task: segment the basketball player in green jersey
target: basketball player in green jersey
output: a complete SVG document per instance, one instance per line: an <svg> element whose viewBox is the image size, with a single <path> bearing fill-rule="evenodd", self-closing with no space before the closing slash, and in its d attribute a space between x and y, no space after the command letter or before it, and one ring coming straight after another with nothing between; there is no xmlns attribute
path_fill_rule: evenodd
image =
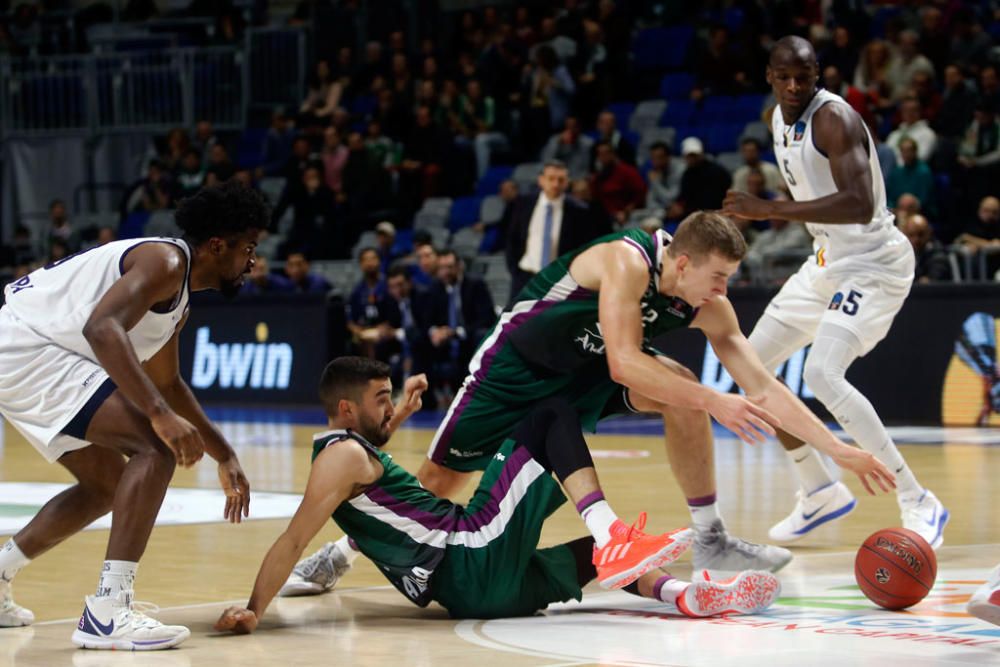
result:
<svg viewBox="0 0 1000 667"><path fill-rule="evenodd" d="M667 602L679 613L696 617L735 613L753 613L769 606L781 590L777 578L769 572L741 572L733 581L717 582L705 578L693 584L676 580L655 566L672 561L691 545L690 529L655 536L643 534L644 514L631 529L616 517L602 494L576 412L565 399L551 398L537 403L494 454L471 501L464 507L433 495L381 450L395 427L419 406L419 395L427 386L423 375L409 379L398 410L392 406L388 364L359 357L341 357L326 366L319 389L330 429L314 438L312 471L299 509L262 562L247 608L227 608L215 626L219 631L252 632L304 548L331 516L403 595L422 608L435 600L457 618L487 618L530 615L554 602L581 598L581 587L596 577L605 588L624 588L631 593ZM553 474L573 500L592 536L546 549L537 549L543 522L566 500Z"/></svg>
<svg viewBox="0 0 1000 667"><path fill-rule="evenodd" d="M755 544L728 535L717 507L710 414L748 443L760 441L778 425L790 432L810 433L839 465L859 475L870 492L869 477L885 489L892 485L890 473L872 455L842 443L790 392L765 369L741 332L731 304L726 297L727 283L747 250L742 235L728 218L712 212L695 212L681 223L674 236L631 230L608 235L561 257L537 274L503 313L470 362L469 373L433 440L428 458L417 475L426 488L440 496L451 496L466 482L470 470L483 469L506 437L537 403L554 395L566 399L575 409L584 428L593 431L600 417L629 410L663 415L668 461L689 505L697 537L693 550L693 567L722 576L745 570L778 570L792 559L787 549ZM687 326L702 329L726 369L748 396L724 394L700 384L692 372L653 349L649 341L665 332ZM316 594L332 588L357 554L344 539L326 546L297 567L281 595Z"/></svg>

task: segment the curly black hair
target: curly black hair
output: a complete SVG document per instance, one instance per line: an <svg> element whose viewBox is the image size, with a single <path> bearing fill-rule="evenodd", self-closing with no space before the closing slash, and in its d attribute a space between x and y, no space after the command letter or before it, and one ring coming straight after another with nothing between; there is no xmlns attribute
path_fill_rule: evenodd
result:
<svg viewBox="0 0 1000 667"><path fill-rule="evenodd" d="M230 180L217 185L203 188L194 195L180 202L175 215L176 224L184 231L184 238L194 245L199 245L214 237L231 239L251 230L266 230L270 223L270 209L263 196L257 191L234 180Z"/></svg>

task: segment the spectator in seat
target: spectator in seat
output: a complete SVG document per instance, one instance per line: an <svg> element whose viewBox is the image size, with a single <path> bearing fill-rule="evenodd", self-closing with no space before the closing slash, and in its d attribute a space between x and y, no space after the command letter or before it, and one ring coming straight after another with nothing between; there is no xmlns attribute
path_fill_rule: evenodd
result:
<svg viewBox="0 0 1000 667"><path fill-rule="evenodd" d="M643 207L646 199L646 185L637 169L621 160L609 142L601 141L596 144L595 159L595 173L590 181L595 200L617 224L622 225L626 223L632 211Z"/></svg>
<svg viewBox="0 0 1000 667"><path fill-rule="evenodd" d="M283 108L279 107L272 112L270 125L265 139L262 164L256 169L255 174L257 178L277 176L283 175L283 170L292 156L292 145L295 139L295 130L294 125L286 114Z"/></svg>
<svg viewBox="0 0 1000 667"><path fill-rule="evenodd" d="M722 202L732 182L729 172L724 168L705 156L702 141L696 137L688 137L681 143L681 151L687 166L682 177L679 197L668 210L667 218L678 218L683 217L697 210L713 210L721 208Z"/></svg>
<svg viewBox="0 0 1000 667"><path fill-rule="evenodd" d="M293 293L310 293L325 294L330 291L331 286L325 278L319 275L310 273L310 262L309 255L303 250L293 250L287 255L284 270L287 277L291 284Z"/></svg>
<svg viewBox="0 0 1000 667"><path fill-rule="evenodd" d="M269 261L264 257L258 255L255 263L251 270L249 278L244 282L241 292L245 294L257 294L288 293L294 290L291 278L270 272Z"/></svg>
<svg viewBox="0 0 1000 667"><path fill-rule="evenodd" d="M784 185L783 177L775 164L761 160L761 147L755 138L744 138L741 143L741 153L744 163L734 171L732 179L732 189L748 192L747 179L752 170L759 170L764 178L766 189L773 192L783 189Z"/></svg>
<svg viewBox="0 0 1000 667"><path fill-rule="evenodd" d="M591 165L594 140L587 136L582 134L579 121L574 115L566 118L563 130L557 134L551 136L542 151L540 157L543 162L560 161L566 165L571 179L583 178L589 175Z"/></svg>
<svg viewBox="0 0 1000 667"><path fill-rule="evenodd" d="M559 162L553 161L545 164L538 179L540 191L536 194L519 195L512 205L506 248L506 262L512 279L511 288L512 297L516 295L532 277L560 255L600 236L603 231L594 227L594 219L584 204L574 198L565 196L569 183L567 167Z"/></svg>
<svg viewBox="0 0 1000 667"><path fill-rule="evenodd" d="M433 374L433 367L427 320L430 314L428 291L414 284L408 268L400 262L390 267L387 277L387 290L395 305L395 315L387 329L388 337L396 340L401 345L399 363L401 375L405 377L426 372L430 381ZM434 399L430 396L430 403L423 405L423 409L434 409Z"/></svg>
<svg viewBox="0 0 1000 667"><path fill-rule="evenodd" d="M669 146L663 142L656 142L650 148L649 164L646 168L645 177L647 188L646 208L656 208L665 210L670 207L679 195L681 182L685 167L681 161L672 158Z"/></svg>
<svg viewBox="0 0 1000 667"><path fill-rule="evenodd" d="M388 338L386 334L393 328L391 322L395 316L395 304L389 296L383 275L377 250L369 247L362 250L358 259L362 277L349 296L347 326L352 336L352 340L360 353L370 357L375 357L377 344Z"/></svg>
<svg viewBox="0 0 1000 667"><path fill-rule="evenodd" d="M382 273L387 275L389 267L393 265L401 256L398 250L395 246L396 238L396 228L390 221L381 221L375 226L376 240L376 249L380 258L380 264Z"/></svg>
<svg viewBox="0 0 1000 667"><path fill-rule="evenodd" d="M872 110L869 104L869 99L863 91L844 80L843 70L839 69L836 65L830 64L825 67L823 71L824 88L841 96L868 123L875 121Z"/></svg>
<svg viewBox="0 0 1000 667"><path fill-rule="evenodd" d="M890 173L886 186L887 199L890 207L895 206L899 197L905 193L912 193L920 202L920 209L933 216L936 212L936 204L934 196L934 177L928 165L918 157L918 151L916 142L908 137L900 141L899 145L901 158L901 163L896 165Z"/></svg>
<svg viewBox="0 0 1000 667"><path fill-rule="evenodd" d="M626 164L634 166L636 162L636 148L628 142L617 128L617 121L615 115L609 111L603 111L598 115L596 124L597 136L597 142L604 141L610 145L619 159ZM596 143L594 149L596 159Z"/></svg>
<svg viewBox="0 0 1000 667"><path fill-rule="evenodd" d="M487 285L481 278L466 275L463 263L454 251L446 250L438 258L438 281L431 287L428 298L429 305L428 336L435 358L442 367L440 373L453 395L464 379L469 362L483 337L493 325L496 319L493 300Z"/></svg>
<svg viewBox="0 0 1000 667"><path fill-rule="evenodd" d="M175 180L177 196L182 199L192 196L204 185L206 175L198 151L192 148L186 151L181 161L179 169L175 172Z"/></svg>
<svg viewBox="0 0 1000 667"><path fill-rule="evenodd" d="M308 92L299 109L299 125L304 128L328 125L334 110L340 106L340 101L344 92L343 83L335 78L334 73L327 60L321 59L317 63L313 74L308 84Z"/></svg>
<svg viewBox="0 0 1000 667"><path fill-rule="evenodd" d="M977 102L976 92L972 84L968 81L962 68L956 64L949 64L944 71L944 79L945 85L941 108L933 124L933 128L940 136L955 139L961 138L973 120Z"/></svg>
<svg viewBox="0 0 1000 667"><path fill-rule="evenodd" d="M227 181L235 174L236 168L230 159L227 150L222 144L216 143L209 150L208 166L206 170L205 179L205 184L211 186Z"/></svg>
<svg viewBox="0 0 1000 667"><path fill-rule="evenodd" d="M919 159L924 162L929 162L935 150L937 139L936 133L922 116L922 109L919 101L914 96L903 100L900 109L901 123L887 138L886 143L892 147L896 154L896 160L898 164L902 159L900 143L904 138L910 138L916 142Z"/></svg>
<svg viewBox="0 0 1000 667"><path fill-rule="evenodd" d="M921 212L921 206L920 201L915 195L908 193L903 193L897 198L894 211L896 217L897 225L902 225L908 218Z"/></svg>
<svg viewBox="0 0 1000 667"><path fill-rule="evenodd" d="M916 281L921 284L949 280L952 276L947 254L942 245L934 237L933 230L925 217L917 213L909 217L906 222L900 225L900 230L906 235L914 249L916 263L914 273Z"/></svg>
<svg viewBox="0 0 1000 667"><path fill-rule="evenodd" d="M321 156L324 167L324 179L326 184L337 196L339 201L342 196L342 173L348 158L348 149L343 143L338 130L333 127L329 127L324 130L324 144Z"/></svg>
<svg viewBox="0 0 1000 667"><path fill-rule="evenodd" d="M344 240L345 234L343 218L337 215L337 205L335 195L323 180L321 167L317 164L307 168L302 177L302 188L296 190L291 203L294 213L294 221L286 241L286 248L309 248L314 257L326 259L347 257L349 249Z"/></svg>
<svg viewBox="0 0 1000 667"><path fill-rule="evenodd" d="M420 287L427 288L431 286L437 278L437 270L438 252L429 236L413 239L413 254L415 261L410 271L414 284Z"/></svg>
<svg viewBox="0 0 1000 667"><path fill-rule="evenodd" d="M80 235L79 230L75 230L70 223L66 206L64 200L56 199L49 204L49 218L50 226L48 232L48 242L50 253L52 244L58 241L62 242L69 253L77 252L80 248Z"/></svg>

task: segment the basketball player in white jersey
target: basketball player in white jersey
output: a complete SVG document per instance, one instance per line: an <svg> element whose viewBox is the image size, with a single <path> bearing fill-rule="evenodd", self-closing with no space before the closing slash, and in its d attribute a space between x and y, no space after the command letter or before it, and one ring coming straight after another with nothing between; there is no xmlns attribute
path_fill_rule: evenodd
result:
<svg viewBox="0 0 1000 667"><path fill-rule="evenodd" d="M268 225L269 210L259 194L233 182L206 189L182 203L175 216L185 238L150 238L113 242L60 260L7 285L0 315L0 413L50 462L59 462L78 482L49 501L29 523L0 549L0 625L30 625L34 615L13 602L9 583L20 568L108 512L114 511L107 551L96 594L86 597L82 618L71 639L77 646L102 649L153 650L178 645L191 634L184 626L166 626L132 608L134 577L175 466L192 467L206 452L218 462L218 476L226 496L225 517L235 523L249 512L249 485L232 448L203 412L178 370L178 334L186 319L190 292L212 288L234 296L253 265L258 234Z"/></svg>
<svg viewBox="0 0 1000 667"><path fill-rule="evenodd" d="M884 185L873 141L859 115L839 96L816 87L819 73L815 52L808 40L787 36L774 44L766 74L778 104L771 117L775 154L794 201L766 201L744 193L728 192L723 205L724 214L747 219L779 219L805 222L814 239L814 253L775 295L749 337L765 366L773 371L804 345L813 343L803 374L811 390L858 445L874 454L895 473L903 526L921 534L935 549L941 545L949 513L933 494L918 483L870 403L844 376L849 366L884 338L912 286L914 255L887 207ZM770 529L770 539L785 543L800 539L818 526L852 512L857 502L846 486L832 478L815 450L787 433L778 433L802 485L795 511Z"/></svg>

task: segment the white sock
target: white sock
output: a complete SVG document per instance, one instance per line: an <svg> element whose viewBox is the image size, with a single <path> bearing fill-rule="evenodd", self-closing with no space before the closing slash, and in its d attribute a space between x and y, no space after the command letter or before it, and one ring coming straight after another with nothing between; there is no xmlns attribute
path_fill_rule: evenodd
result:
<svg viewBox="0 0 1000 667"><path fill-rule="evenodd" d="M924 494L924 489L918 482L868 400L855 389L831 412L849 435L864 449L870 452L895 475L897 499L900 505L915 503Z"/></svg>
<svg viewBox="0 0 1000 667"><path fill-rule="evenodd" d="M581 516L593 537L598 548L604 547L611 539L610 528L619 519L606 500L600 500L590 504L581 511Z"/></svg>
<svg viewBox="0 0 1000 667"><path fill-rule="evenodd" d="M335 543L338 548L345 558L348 564L352 564L357 557L361 555L360 551L353 548L351 544L350 539L347 535L344 535Z"/></svg>
<svg viewBox="0 0 1000 667"><path fill-rule="evenodd" d="M115 597L124 590L130 597L134 588L134 584L138 563L130 561L110 560L105 560L96 595L98 597Z"/></svg>
<svg viewBox="0 0 1000 667"><path fill-rule="evenodd" d="M713 502L709 504L696 506L689 506L689 510L692 518L692 526L698 534L710 530L714 523L721 520L721 516L719 512L717 502Z"/></svg>
<svg viewBox="0 0 1000 667"><path fill-rule="evenodd" d="M828 486L835 481L830 474L818 452L811 446L806 444L794 450L786 450L786 454L793 463L801 487L807 495L823 487Z"/></svg>
<svg viewBox="0 0 1000 667"><path fill-rule="evenodd" d="M671 604L676 606L676 600L680 597L690 584L689 582L678 580L666 574L656 582L653 589L653 596L660 601Z"/></svg>
<svg viewBox="0 0 1000 667"><path fill-rule="evenodd" d="M11 537L0 549L0 577L8 582L13 580L18 571L29 563L31 559L25 556Z"/></svg>

